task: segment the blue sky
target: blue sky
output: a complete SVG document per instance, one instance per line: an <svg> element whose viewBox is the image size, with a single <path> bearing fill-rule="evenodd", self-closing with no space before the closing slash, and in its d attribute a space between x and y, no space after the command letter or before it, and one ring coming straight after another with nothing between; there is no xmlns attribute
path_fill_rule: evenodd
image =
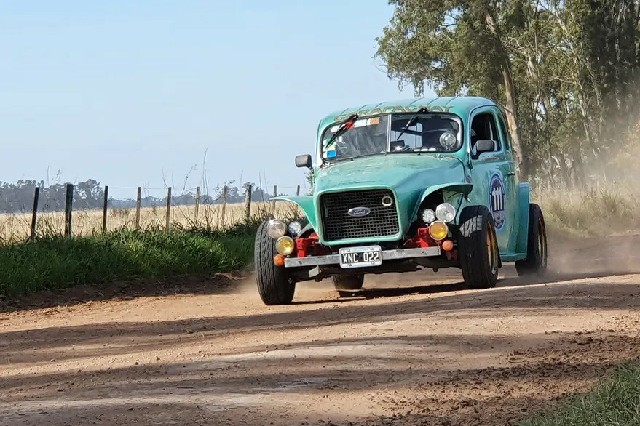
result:
<svg viewBox="0 0 640 426"><path fill-rule="evenodd" d="M189 189L201 184L205 152L208 148L205 170L210 189L229 180L261 182L266 188L278 184L286 193L304 182L304 171L294 167L294 155L312 152L317 124L322 116L339 108L390 99L413 97L412 87L400 92L395 81L390 81L375 58L376 40L394 11L385 0L277 1L120 0L104 1L0 0L0 138L0 181L31 179L55 181L75 181L93 178L110 186L111 194L120 197L134 196L137 185L149 187L151 195L161 194L166 181L178 194L185 185Z"/></svg>

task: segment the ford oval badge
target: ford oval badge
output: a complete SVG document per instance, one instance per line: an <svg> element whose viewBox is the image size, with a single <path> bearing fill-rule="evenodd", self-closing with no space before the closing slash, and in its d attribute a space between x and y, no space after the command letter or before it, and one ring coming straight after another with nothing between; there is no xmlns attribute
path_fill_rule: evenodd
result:
<svg viewBox="0 0 640 426"><path fill-rule="evenodd" d="M348 214L352 217L356 218L360 218L368 215L371 213L371 209L367 207L361 206L360 207L356 207L348 209Z"/></svg>

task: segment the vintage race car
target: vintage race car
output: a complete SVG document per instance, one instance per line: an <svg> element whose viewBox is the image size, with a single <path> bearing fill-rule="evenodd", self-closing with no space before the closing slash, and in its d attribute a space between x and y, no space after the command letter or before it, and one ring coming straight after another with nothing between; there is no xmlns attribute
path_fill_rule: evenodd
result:
<svg viewBox="0 0 640 426"><path fill-rule="evenodd" d="M296 166L310 168L312 175L313 195L276 198L296 203L304 213L302 219L289 222L273 219L263 222L257 232L255 244L255 262L258 290L264 304L287 304L292 301L297 281L320 280L331 277L337 291L362 289L364 275L456 267L461 269L464 280L470 288L490 288L496 285L499 267L505 262L514 262L519 274L543 273L547 266L547 240L543 215L540 206L530 203L530 183L518 181L510 139L503 113L493 101L478 97L438 97L383 103L338 111L325 117L318 126L315 154L296 156Z"/></svg>

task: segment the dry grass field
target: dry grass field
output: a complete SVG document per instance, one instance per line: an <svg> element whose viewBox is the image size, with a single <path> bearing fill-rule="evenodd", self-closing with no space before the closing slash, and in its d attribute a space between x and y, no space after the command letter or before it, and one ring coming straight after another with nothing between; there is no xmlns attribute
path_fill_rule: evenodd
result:
<svg viewBox="0 0 640 426"><path fill-rule="evenodd" d="M188 228L194 227L213 229L222 229L240 222L245 218L244 204L230 204L225 206L219 205L203 205L199 206L197 217L195 206L172 206L170 220L172 226ZM30 232L31 214L0 214L0 241L7 243L24 241L28 239ZM102 210L81 210L72 212L72 235L77 236L86 236L102 232ZM38 214L37 225L37 235L43 235L64 234L64 212L45 212ZM121 229L135 229L136 213L135 209L108 209L107 226L108 230ZM251 217L257 217L267 214L273 214L277 217L286 217L298 211L290 203L282 202L276 202L274 211L274 204L267 202L256 202L251 205ZM140 229L150 229L165 228L166 222L166 207L147 207L141 209L140 220Z"/></svg>
<svg viewBox="0 0 640 426"><path fill-rule="evenodd" d="M532 194L532 200L542 206L546 221L551 225L582 233L597 234L604 229L617 232L629 229L635 229L640 221L640 203L628 188L617 187L585 190L550 190L536 191ZM194 206L171 206L171 226L188 228L222 229L243 221L245 213L243 204L229 204L225 206L219 205L200 205L197 217ZM19 242L28 239L30 231L31 214L0 214L0 242ZM73 212L72 223L72 234L76 236L86 236L102 232L102 210L82 210ZM276 202L275 206L269 202L254 202L251 206L251 215L255 218L269 213L281 218L289 217L300 213L296 207L286 202ZM38 235L49 235L64 234L64 212L47 212L38 214L37 231ZM135 209L108 209L107 229L135 229ZM141 229L164 229L166 221L166 210L164 206L143 208L141 212L140 225Z"/></svg>

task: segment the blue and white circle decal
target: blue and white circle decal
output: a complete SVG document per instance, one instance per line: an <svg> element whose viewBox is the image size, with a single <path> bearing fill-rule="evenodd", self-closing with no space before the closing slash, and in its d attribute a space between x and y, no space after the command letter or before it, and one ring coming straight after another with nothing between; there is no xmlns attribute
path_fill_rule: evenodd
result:
<svg viewBox="0 0 640 426"><path fill-rule="evenodd" d="M500 230L504 227L506 219L505 204L505 189L503 180L501 174L495 172L491 178L489 188L489 204L490 210L493 216L496 230Z"/></svg>

